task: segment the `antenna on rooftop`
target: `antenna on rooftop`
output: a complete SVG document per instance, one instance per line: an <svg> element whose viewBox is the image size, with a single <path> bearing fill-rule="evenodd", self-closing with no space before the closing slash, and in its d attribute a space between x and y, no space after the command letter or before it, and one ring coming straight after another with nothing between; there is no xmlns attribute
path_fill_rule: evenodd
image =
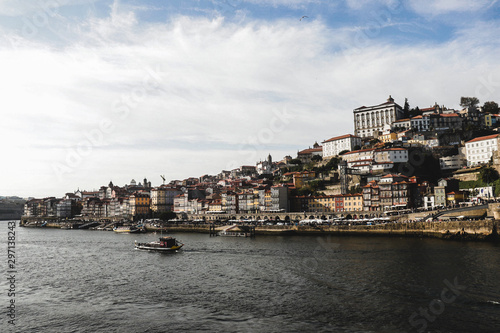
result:
<svg viewBox="0 0 500 333"><path fill-rule="evenodd" d="M165 176L164 175L160 175L160 176L163 180L163 186L165 183Z"/></svg>

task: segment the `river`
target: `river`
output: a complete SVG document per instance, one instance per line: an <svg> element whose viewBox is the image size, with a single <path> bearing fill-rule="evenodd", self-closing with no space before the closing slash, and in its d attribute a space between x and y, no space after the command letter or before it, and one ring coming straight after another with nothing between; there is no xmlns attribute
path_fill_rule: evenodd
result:
<svg viewBox="0 0 500 333"><path fill-rule="evenodd" d="M172 235L185 244L181 252L170 254L154 253L134 250L133 241L154 241L159 235L150 234L118 234L103 231L15 228L15 296L8 297L9 276L6 272L0 283L2 309L8 309L10 299L15 301L15 325L9 324L5 310L0 323L1 331L24 332L500 332L500 246L496 244L446 241L435 239L372 237L260 236L254 238L210 237L206 234L177 233ZM7 243L7 221L1 221L3 243ZM2 264L6 268L7 252L5 245Z"/></svg>

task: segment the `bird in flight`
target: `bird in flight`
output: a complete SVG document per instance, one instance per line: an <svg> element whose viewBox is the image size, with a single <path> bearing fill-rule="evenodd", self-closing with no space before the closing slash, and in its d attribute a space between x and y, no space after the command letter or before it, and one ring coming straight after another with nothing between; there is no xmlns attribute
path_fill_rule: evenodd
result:
<svg viewBox="0 0 500 333"><path fill-rule="evenodd" d="M304 18L308 18L308 16L303 16L298 20L300 21Z"/></svg>

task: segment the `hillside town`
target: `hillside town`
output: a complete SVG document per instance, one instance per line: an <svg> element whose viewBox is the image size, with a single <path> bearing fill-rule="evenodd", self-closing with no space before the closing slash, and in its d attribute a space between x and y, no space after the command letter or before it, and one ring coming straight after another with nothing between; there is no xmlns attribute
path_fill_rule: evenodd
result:
<svg viewBox="0 0 500 333"><path fill-rule="evenodd" d="M155 186L146 178L139 182L132 179L129 184L116 185L112 182L92 191L76 189L60 198L53 197L28 200L24 206L24 217L51 217L61 219L80 218L86 220L136 221L151 218L183 218L194 215L204 220L224 219L229 215L240 216L293 212L318 215L328 219L338 216L354 218L390 215L402 212L464 206L492 200L499 196L500 140L500 113L497 102L487 102L481 105L476 97L462 97L460 101L461 110L450 109L437 103L427 108L410 108L407 98L401 107L390 95L384 103L353 109L354 132L328 138L312 138L310 146L298 151L294 157L286 156L276 162L271 155L253 165L244 165L232 170L222 170L218 175L209 175L166 182L164 175L162 185Z"/></svg>

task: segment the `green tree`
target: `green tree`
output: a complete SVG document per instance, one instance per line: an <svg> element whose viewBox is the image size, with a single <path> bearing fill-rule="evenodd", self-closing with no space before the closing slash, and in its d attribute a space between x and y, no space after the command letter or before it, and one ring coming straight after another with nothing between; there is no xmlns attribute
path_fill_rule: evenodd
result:
<svg viewBox="0 0 500 333"><path fill-rule="evenodd" d="M407 118L410 116L410 107L408 101L407 97L406 99L405 97L404 109L403 107L404 117Z"/></svg>
<svg viewBox="0 0 500 333"><path fill-rule="evenodd" d="M492 101L487 101L489 102L485 102L483 106L483 113L491 114L495 114L499 113L499 106L496 102Z"/></svg>
<svg viewBox="0 0 500 333"><path fill-rule="evenodd" d="M418 106L417 107L410 109L408 117L411 118L416 116L421 115L421 113Z"/></svg>
<svg viewBox="0 0 500 333"><path fill-rule="evenodd" d="M160 220L167 221L171 219L175 219L177 217L176 213L175 213L171 211L166 211L168 212L163 212L158 215L158 217Z"/></svg>
<svg viewBox="0 0 500 333"><path fill-rule="evenodd" d="M322 161L322 157L319 155L315 155L313 156L312 156L311 160L317 162Z"/></svg>
<svg viewBox="0 0 500 333"><path fill-rule="evenodd" d="M289 162L290 164L301 165L302 163L303 162L299 159L293 159Z"/></svg>
<svg viewBox="0 0 500 333"><path fill-rule="evenodd" d="M499 174L494 168L490 167L486 167L480 170L480 179L486 184L488 184L495 181L500 178L500 176Z"/></svg>
<svg viewBox="0 0 500 333"><path fill-rule="evenodd" d="M479 99L475 97L461 97L460 102L460 106L467 108L467 107L472 108L476 107L479 103Z"/></svg>

